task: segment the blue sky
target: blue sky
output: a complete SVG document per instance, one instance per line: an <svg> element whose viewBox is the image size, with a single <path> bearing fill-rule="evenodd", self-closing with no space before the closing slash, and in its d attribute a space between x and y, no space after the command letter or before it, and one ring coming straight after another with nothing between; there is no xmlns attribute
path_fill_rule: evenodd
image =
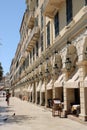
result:
<svg viewBox="0 0 87 130"><path fill-rule="evenodd" d="M0 0L0 43L3 45L0 45L0 61L2 65L4 71L4 75L8 72L9 72L10 65L12 60L14 57L17 47L18 44L20 40L20 34L19 32L23 16L24 12L26 8L25 0Z"/></svg>

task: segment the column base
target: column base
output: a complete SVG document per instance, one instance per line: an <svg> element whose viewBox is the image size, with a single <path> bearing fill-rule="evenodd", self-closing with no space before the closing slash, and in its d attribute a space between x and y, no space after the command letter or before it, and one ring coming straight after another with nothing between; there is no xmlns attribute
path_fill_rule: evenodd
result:
<svg viewBox="0 0 87 130"><path fill-rule="evenodd" d="M67 110L63 110L63 117L66 118L67 118L68 113Z"/></svg>
<svg viewBox="0 0 87 130"><path fill-rule="evenodd" d="M83 121L87 121L87 115L81 114L79 114L79 119Z"/></svg>

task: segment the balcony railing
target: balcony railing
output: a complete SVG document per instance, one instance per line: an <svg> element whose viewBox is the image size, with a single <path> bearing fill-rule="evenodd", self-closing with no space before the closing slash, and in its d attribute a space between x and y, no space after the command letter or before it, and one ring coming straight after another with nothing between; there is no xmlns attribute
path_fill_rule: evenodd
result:
<svg viewBox="0 0 87 130"><path fill-rule="evenodd" d="M29 36L28 35L28 39L26 45L26 51L30 51L31 49L34 45L38 39L40 34L40 28L38 27L34 27Z"/></svg>
<svg viewBox="0 0 87 130"><path fill-rule="evenodd" d="M22 53L19 60L21 64L22 62L23 64L23 62L25 59L25 55L26 54Z"/></svg>
<svg viewBox="0 0 87 130"><path fill-rule="evenodd" d="M28 23L27 23L29 28L32 29L34 25L35 16L34 15L34 11L30 11L28 14Z"/></svg>
<svg viewBox="0 0 87 130"><path fill-rule="evenodd" d="M56 8L58 11L59 7L60 9L65 0L44 0L43 10L43 14L48 17L51 18L53 18L55 14Z"/></svg>

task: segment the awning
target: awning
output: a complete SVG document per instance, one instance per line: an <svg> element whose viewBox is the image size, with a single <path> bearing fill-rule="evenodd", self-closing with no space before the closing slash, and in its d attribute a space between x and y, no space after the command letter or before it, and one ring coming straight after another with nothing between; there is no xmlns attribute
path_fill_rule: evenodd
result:
<svg viewBox="0 0 87 130"><path fill-rule="evenodd" d="M54 87L62 87L63 86L64 78L63 80L64 74L61 74L55 82L54 85Z"/></svg>
<svg viewBox="0 0 87 130"><path fill-rule="evenodd" d="M5 87L4 86L0 86L0 91L2 91Z"/></svg>
<svg viewBox="0 0 87 130"><path fill-rule="evenodd" d="M47 84L46 89L48 90L52 89L53 84L53 80L51 79L49 83Z"/></svg>
<svg viewBox="0 0 87 130"><path fill-rule="evenodd" d="M41 87L41 81L39 81L39 83L36 89L37 92L39 92Z"/></svg>
<svg viewBox="0 0 87 130"><path fill-rule="evenodd" d="M65 84L65 87L68 88L79 88L79 71L77 71L72 78L68 80Z"/></svg>
<svg viewBox="0 0 87 130"><path fill-rule="evenodd" d="M28 90L29 93L30 91L31 85L29 85Z"/></svg>
<svg viewBox="0 0 87 130"><path fill-rule="evenodd" d="M33 90L33 86L31 85L29 85L28 90L28 92L32 92Z"/></svg>
<svg viewBox="0 0 87 130"><path fill-rule="evenodd" d="M44 82L41 87L41 92L45 92L45 82Z"/></svg>

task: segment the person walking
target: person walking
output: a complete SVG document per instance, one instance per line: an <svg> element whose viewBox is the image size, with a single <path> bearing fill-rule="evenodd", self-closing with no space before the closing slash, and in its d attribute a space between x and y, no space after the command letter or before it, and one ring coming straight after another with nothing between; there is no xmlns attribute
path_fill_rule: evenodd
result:
<svg viewBox="0 0 87 130"><path fill-rule="evenodd" d="M9 91L6 95L7 106L8 105L9 107L9 102L10 94Z"/></svg>

